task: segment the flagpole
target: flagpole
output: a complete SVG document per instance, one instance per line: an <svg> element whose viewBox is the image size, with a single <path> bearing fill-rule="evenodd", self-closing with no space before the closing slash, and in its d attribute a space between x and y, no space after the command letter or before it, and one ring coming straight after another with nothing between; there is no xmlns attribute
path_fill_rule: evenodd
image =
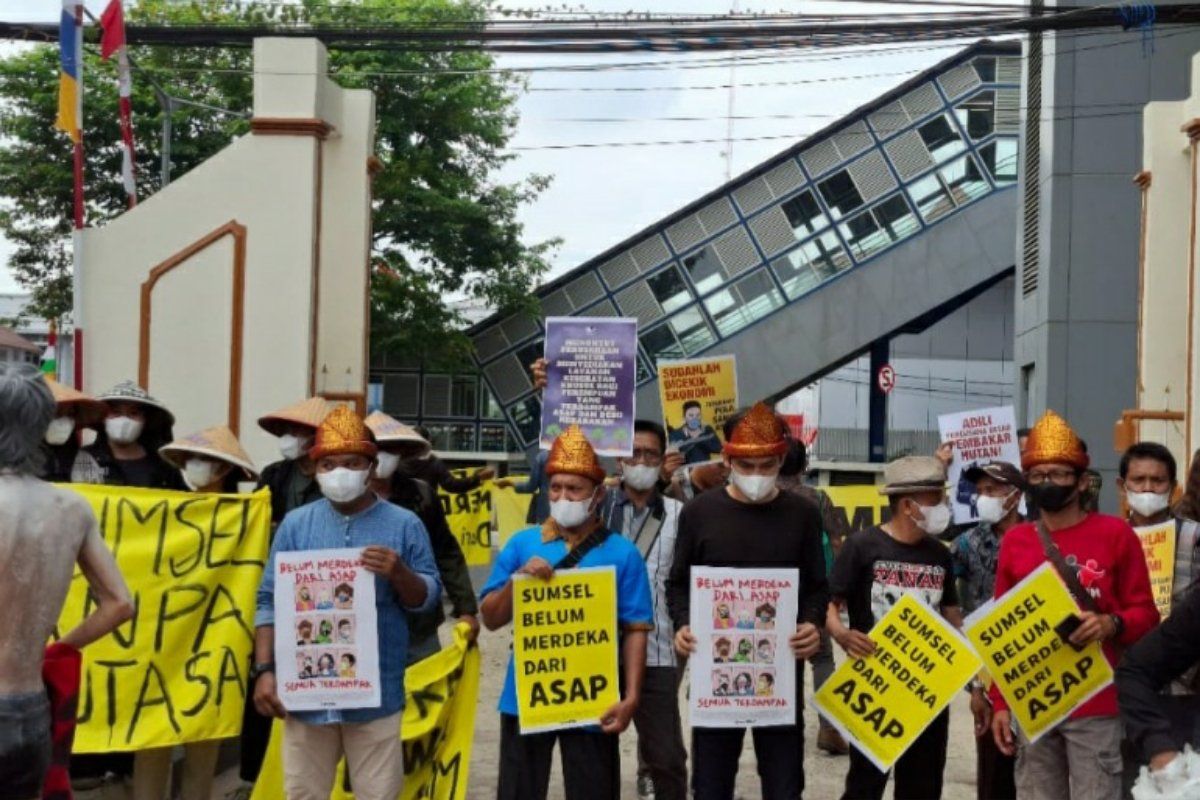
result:
<svg viewBox="0 0 1200 800"><path fill-rule="evenodd" d="M74 325L72 344L74 383L76 389L82 391L84 387L84 371L83 367L84 351L83 287L82 272L83 267L82 234L85 222L84 197L83 103L84 87L84 55L82 45L84 8L83 1L79 0L74 7L78 79L77 80L76 117L77 127L74 138L74 224L72 238L72 284L73 296L72 313Z"/></svg>

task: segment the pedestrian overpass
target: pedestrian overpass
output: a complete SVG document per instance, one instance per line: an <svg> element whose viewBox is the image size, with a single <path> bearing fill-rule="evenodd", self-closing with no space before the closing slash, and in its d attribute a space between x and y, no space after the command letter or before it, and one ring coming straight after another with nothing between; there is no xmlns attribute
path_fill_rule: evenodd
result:
<svg viewBox="0 0 1200 800"><path fill-rule="evenodd" d="M634 316L639 322L638 416L660 419L655 361L725 353L737 354L742 402L782 397L868 352L876 366L886 359L888 341L897 334L920 332L1011 274L1015 265L1020 81L1020 45L980 41L541 288L537 293L542 316ZM404 407L386 401L390 413L455 430L447 450L511 450L536 447L541 407L526 368L543 350L543 319L518 314L492 316L469 329L482 384L476 410L449 401L454 377L425 374L406 383ZM872 429L882 436L885 397L876 391L872 406ZM872 456L882 460L883 446L872 437Z"/></svg>

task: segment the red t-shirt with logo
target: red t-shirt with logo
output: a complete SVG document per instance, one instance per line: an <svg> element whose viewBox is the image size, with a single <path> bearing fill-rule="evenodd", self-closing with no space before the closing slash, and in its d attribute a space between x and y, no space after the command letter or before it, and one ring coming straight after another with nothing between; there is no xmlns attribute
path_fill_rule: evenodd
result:
<svg viewBox="0 0 1200 800"><path fill-rule="evenodd" d="M1130 646L1157 625L1160 619L1152 593L1147 565L1139 539L1127 522L1116 517L1092 513L1075 526L1051 532L1051 537L1069 565L1075 567L1081 584L1094 598L1101 613L1117 613L1125 624L1119 643ZM1015 527L1003 536L999 553L994 595L997 599L1047 560L1034 525L1030 523ZM1118 715L1116 685L1111 685L1074 710L1071 718ZM1103 649L1110 663L1115 666L1118 658L1112 642L1104 642ZM1007 709L1007 705L994 686L990 696L997 709Z"/></svg>

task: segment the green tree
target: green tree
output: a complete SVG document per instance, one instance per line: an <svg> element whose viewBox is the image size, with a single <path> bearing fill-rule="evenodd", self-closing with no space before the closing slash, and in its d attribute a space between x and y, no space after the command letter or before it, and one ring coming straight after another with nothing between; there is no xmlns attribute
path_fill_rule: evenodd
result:
<svg viewBox="0 0 1200 800"><path fill-rule="evenodd" d="M372 89L377 101L376 149L382 168L375 177L373 214L372 349L423 354L429 364L459 365L469 349L458 316L442 302L446 296L476 297L497 308L533 310L531 289L547 267L547 255L557 242L526 243L516 214L549 183L538 174L516 183L500 183L494 176L510 157L503 152L516 127L515 101L523 83L497 68L485 52L388 49L330 50L330 72L342 86ZM57 106L57 46L46 44L0 59L0 231L16 246L10 264L18 282L33 293L32 314L55 318L69 311L71 300L72 157L70 140L52 127ZM171 177L178 178L249 129L252 57L248 48L131 47L136 64L133 99L140 199L159 187L162 108L150 78L174 96L235 112L230 114L192 106L176 106L172 113ZM126 11L128 24L249 23L383 26L482 23L486 7L471 0L371 0L359 7L322 0L305 0L300 4L242 4L229 0L143 0ZM86 105L85 112L87 214L89 225L101 224L127 208L120 180L120 151L114 62L100 62L96 45L85 46Z"/></svg>

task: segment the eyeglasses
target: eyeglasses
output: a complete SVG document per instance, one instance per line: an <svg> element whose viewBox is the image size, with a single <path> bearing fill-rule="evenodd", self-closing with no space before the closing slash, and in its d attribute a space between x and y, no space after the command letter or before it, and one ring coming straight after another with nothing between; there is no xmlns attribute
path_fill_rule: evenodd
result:
<svg viewBox="0 0 1200 800"><path fill-rule="evenodd" d="M1032 471L1026 474L1027 483L1031 485L1040 485L1048 481L1058 485L1068 485L1078 480L1078 474L1075 470L1067 469L1053 469L1055 470L1036 471Z"/></svg>
<svg viewBox="0 0 1200 800"><path fill-rule="evenodd" d="M648 466L660 466L663 461L663 455L656 450L642 449L634 449L631 457L622 459L625 463L632 464L642 463Z"/></svg>

